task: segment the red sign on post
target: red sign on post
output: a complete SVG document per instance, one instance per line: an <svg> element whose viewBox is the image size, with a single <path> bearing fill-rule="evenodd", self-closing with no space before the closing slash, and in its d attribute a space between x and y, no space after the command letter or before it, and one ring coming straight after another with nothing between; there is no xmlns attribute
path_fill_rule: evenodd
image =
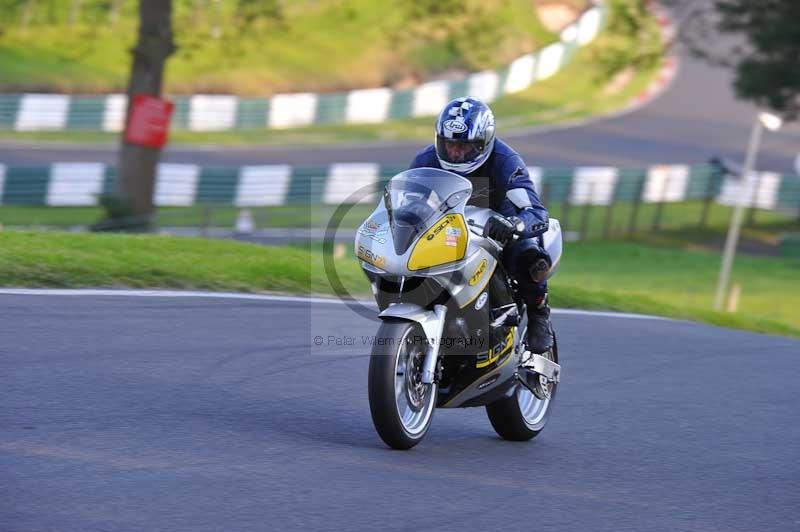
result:
<svg viewBox="0 0 800 532"><path fill-rule="evenodd" d="M138 94L133 97L133 104L125 132L125 142L138 145L155 148L162 148L167 142L170 121L174 106L173 102L148 95Z"/></svg>

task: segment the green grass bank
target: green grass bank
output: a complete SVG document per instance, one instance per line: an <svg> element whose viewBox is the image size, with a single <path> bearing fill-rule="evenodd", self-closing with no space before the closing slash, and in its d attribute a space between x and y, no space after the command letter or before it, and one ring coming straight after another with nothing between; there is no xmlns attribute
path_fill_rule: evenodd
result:
<svg viewBox="0 0 800 532"><path fill-rule="evenodd" d="M553 77L538 83L520 92L503 96L492 104L499 130L506 132L522 128L574 121L611 112L624 107L647 87L663 61L663 51L657 21L635 0L609 0L609 19L604 30L593 43L578 50L570 64ZM407 140L427 140L431 138L432 117L388 121L382 124L354 125L325 125L279 130L262 129L215 132L172 131L169 142L176 145L234 146L239 145L292 145L312 143L334 143ZM0 140L43 142L118 143L118 135L113 133L71 131L29 132L0 131Z"/></svg>
<svg viewBox="0 0 800 532"><path fill-rule="evenodd" d="M488 2L477 0L399 0L388 3L371 0L218 0L177 0L173 2L173 29L178 51L168 60L164 89L170 94L223 93L258 96L281 92L322 92L411 83L452 70L475 71L505 65L516 57L554 41L557 37L542 25L533 1L523 0ZM105 0L84 0L80 2L8 2L0 16L0 86L5 91L38 91L92 93L125 90L131 62L130 49L135 42L138 23L137 2L112 2ZM583 0L565 1L580 9L589 3Z"/></svg>
<svg viewBox="0 0 800 532"><path fill-rule="evenodd" d="M154 236L51 233L1 231L0 236L0 285L10 287L121 287L226 290L258 292L273 291L300 294L331 294L332 290L325 273L319 244L293 247L265 247L229 241ZM739 256L736 261L732 280L743 287L738 313L723 313L710 311L719 263L719 253L629 242L580 242L566 244L561 269L551 283L553 306L565 308L603 309L654 314L698 321L729 327L800 337L800 286L800 260ZM355 295L369 297L369 288L349 248L345 256L335 260L337 273L347 290Z"/></svg>
<svg viewBox="0 0 800 532"><path fill-rule="evenodd" d="M664 204L661 208L656 204L641 204L632 225L634 204L622 201L611 206L566 206L562 203L545 201L551 216L560 220L565 229L579 231L585 224L588 238L605 238L606 226L609 226L609 236L625 236L632 228L637 234L646 233L652 238L656 232L686 243L701 245L725 232L731 219L732 207L712 203L708 208L704 227L700 226L706 206L703 201L688 201ZM103 218L104 214L100 207L60 207L0 205L0 224L11 227L18 226L60 228L91 225ZM250 208L257 227L326 228L338 206L331 205L293 204L281 206ZM166 207L156 210L156 224L165 227L233 227L241 209L225 205L200 205L191 207ZM744 226L744 236L771 244L784 232L800 232L800 220L795 216L776 211L756 210L754 226ZM339 227L356 229L374 209L373 205L360 204L351 206L340 222Z"/></svg>

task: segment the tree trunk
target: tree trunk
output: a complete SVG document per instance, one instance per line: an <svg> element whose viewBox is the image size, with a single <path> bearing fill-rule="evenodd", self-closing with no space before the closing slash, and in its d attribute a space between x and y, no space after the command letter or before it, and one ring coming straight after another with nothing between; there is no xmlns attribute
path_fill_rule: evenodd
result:
<svg viewBox="0 0 800 532"><path fill-rule="evenodd" d="M137 45L132 50L134 60L128 90L128 114L130 114L134 94L144 94L160 98L164 65L167 59L176 49L173 41L171 24L172 0L140 0L139 7L140 24ZM123 205L136 225L149 228L153 212L153 198L156 166L160 156L160 149L135 145L126 143L123 136L120 152L117 190Z"/></svg>

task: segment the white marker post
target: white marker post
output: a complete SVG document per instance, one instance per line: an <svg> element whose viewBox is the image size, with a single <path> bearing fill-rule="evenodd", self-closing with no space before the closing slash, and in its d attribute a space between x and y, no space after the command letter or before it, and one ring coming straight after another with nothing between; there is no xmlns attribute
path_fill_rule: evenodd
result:
<svg viewBox="0 0 800 532"><path fill-rule="evenodd" d="M715 297L714 308L719 311L723 310L726 293L740 232L744 210L746 202L742 197L735 205L726 240ZM778 116L764 112L758 114L751 133L745 164L740 180L742 184L746 184L754 170L758 151L761 143L763 127L776 132L782 125L782 119Z"/></svg>

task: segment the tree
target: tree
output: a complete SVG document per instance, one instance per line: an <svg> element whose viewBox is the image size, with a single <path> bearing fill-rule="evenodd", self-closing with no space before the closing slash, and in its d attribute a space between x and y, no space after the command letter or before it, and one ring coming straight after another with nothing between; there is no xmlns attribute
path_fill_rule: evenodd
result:
<svg viewBox="0 0 800 532"><path fill-rule="evenodd" d="M800 56L800 4L797 0L715 0L711 2L697 2L693 0L668 0L668 4L683 11L680 38L687 43L694 54L716 65L727 66L735 70L734 88L738 96L781 114L788 120L797 119L800 114L800 71L797 67ZM711 28L731 36L726 39L720 39Z"/></svg>
<svg viewBox="0 0 800 532"><path fill-rule="evenodd" d="M265 19L278 21L282 19L283 15L283 11L282 6L279 0L238 0L236 6L236 17L239 23L244 29L248 29L260 19Z"/></svg>
<svg viewBox="0 0 800 532"><path fill-rule="evenodd" d="M171 19L172 13L172 0L140 0L139 7L140 24L137 44L132 50L134 60L127 93L129 102L133 101L133 94L143 94L159 97L161 93L164 64L168 58L176 49L173 39ZM123 138L120 149L117 187L118 199L109 213L112 218L116 218L116 227L124 227L130 220L121 219L131 217L140 228L148 228L152 215L156 165L160 156L160 149L128 144ZM132 110L129 104L128 113Z"/></svg>
<svg viewBox="0 0 800 532"><path fill-rule="evenodd" d="M715 5L721 16L720 30L731 32L739 32L746 35L750 45L739 58L736 67L735 89L738 95L779 112L789 119L797 118L800 107L800 72L797 65L800 60L800 3L795 0L764 0L757 2L746 0L719 0Z"/></svg>
<svg viewBox="0 0 800 532"><path fill-rule="evenodd" d="M607 82L619 73L629 68L642 69L651 68L660 61L663 53L658 28L648 20L647 6L640 0L616 0L608 3L612 12L604 37L593 46L592 60L599 70L601 82Z"/></svg>

